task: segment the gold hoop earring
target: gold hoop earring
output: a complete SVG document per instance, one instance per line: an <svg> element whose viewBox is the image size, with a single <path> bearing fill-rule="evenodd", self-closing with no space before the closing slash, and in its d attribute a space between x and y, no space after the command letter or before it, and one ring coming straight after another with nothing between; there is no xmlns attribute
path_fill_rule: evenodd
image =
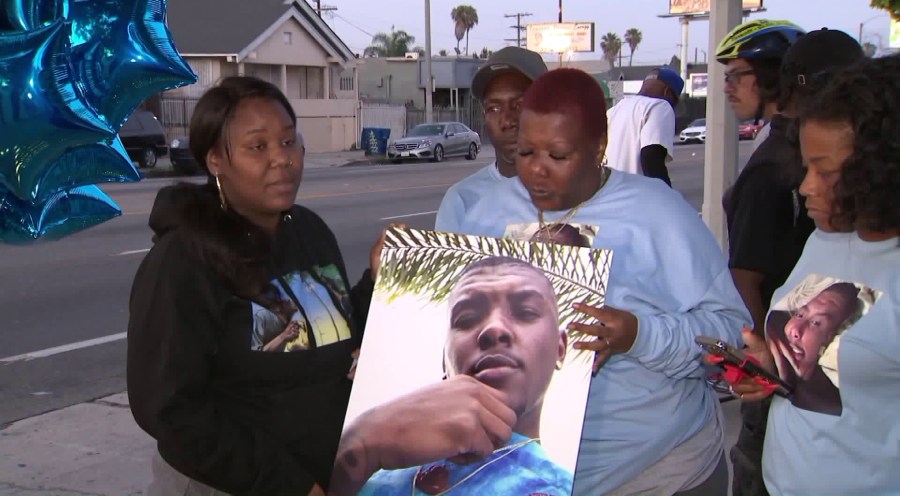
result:
<svg viewBox="0 0 900 496"><path fill-rule="evenodd" d="M556 362L555 369L555 370L560 371L563 367L564 364L563 360L559 360Z"/></svg>
<svg viewBox="0 0 900 496"><path fill-rule="evenodd" d="M227 205L224 193L222 189L218 174L214 175L220 201L220 206L223 211L227 211Z"/></svg>

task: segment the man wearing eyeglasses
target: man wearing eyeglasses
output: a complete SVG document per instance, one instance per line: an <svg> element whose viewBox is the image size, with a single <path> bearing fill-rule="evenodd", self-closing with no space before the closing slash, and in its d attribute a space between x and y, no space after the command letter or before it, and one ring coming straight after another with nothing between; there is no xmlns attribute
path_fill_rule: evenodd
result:
<svg viewBox="0 0 900 496"><path fill-rule="evenodd" d="M675 116L674 110L684 87L684 81L676 71L666 66L651 71L645 78L638 95L626 98L607 111L608 122L608 146L606 152L606 162L609 167L618 170L658 178L671 185L666 163L672 160L674 154Z"/></svg>
<svg viewBox="0 0 900 496"><path fill-rule="evenodd" d="M787 133L792 120L779 113L778 103L781 86L780 67L785 53L805 32L792 22L761 19L738 25L722 40L716 51L716 59L725 66L725 93L736 117L741 120L768 120L768 133L759 133L755 150L724 200L729 232L729 266L736 286L752 316L754 324L753 334L764 337L764 322L774 291L783 284L793 268L813 227L806 214L802 199L797 192L799 180L794 173L800 162L798 152L788 139ZM732 486L734 494L753 496L767 496L767 492L762 479L761 458L767 416L770 402L741 404L742 426L738 441L731 452L734 478Z"/></svg>

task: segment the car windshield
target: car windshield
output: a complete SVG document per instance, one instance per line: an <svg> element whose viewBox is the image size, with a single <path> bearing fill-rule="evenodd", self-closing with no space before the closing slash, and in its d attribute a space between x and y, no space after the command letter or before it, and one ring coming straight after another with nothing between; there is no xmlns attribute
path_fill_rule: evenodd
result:
<svg viewBox="0 0 900 496"><path fill-rule="evenodd" d="M705 127L706 123L706 119L697 119L690 123L688 127Z"/></svg>
<svg viewBox="0 0 900 496"><path fill-rule="evenodd" d="M443 135L445 127L444 125L427 124L425 125L420 125L411 130L408 136L411 137L417 137L432 136Z"/></svg>

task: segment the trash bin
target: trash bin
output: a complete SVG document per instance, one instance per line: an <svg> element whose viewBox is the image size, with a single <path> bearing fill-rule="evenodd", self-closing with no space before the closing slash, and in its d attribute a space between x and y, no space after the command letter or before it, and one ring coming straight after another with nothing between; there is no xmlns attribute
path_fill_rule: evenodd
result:
<svg viewBox="0 0 900 496"><path fill-rule="evenodd" d="M365 155L370 156L385 156L387 151L387 145L390 134L390 128L363 128L361 139L361 146L365 151Z"/></svg>

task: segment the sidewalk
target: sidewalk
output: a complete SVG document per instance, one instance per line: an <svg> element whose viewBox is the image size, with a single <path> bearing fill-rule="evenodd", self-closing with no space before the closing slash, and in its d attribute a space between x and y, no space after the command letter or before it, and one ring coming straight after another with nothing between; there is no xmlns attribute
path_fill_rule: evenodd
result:
<svg viewBox="0 0 900 496"><path fill-rule="evenodd" d="M155 442L135 424L129 408L126 392L73 406L16 422L0 431L0 493L4 496L88 495L142 495L151 480L150 461L156 449Z"/></svg>
<svg viewBox="0 0 900 496"><path fill-rule="evenodd" d="M363 165L375 162L366 157L363 150L354 150L350 151L307 153L304 160L304 169L316 169L323 168L340 167L352 165ZM166 177L173 177L178 176L174 171L168 156L158 158L157 165L153 168L140 170L145 178Z"/></svg>

